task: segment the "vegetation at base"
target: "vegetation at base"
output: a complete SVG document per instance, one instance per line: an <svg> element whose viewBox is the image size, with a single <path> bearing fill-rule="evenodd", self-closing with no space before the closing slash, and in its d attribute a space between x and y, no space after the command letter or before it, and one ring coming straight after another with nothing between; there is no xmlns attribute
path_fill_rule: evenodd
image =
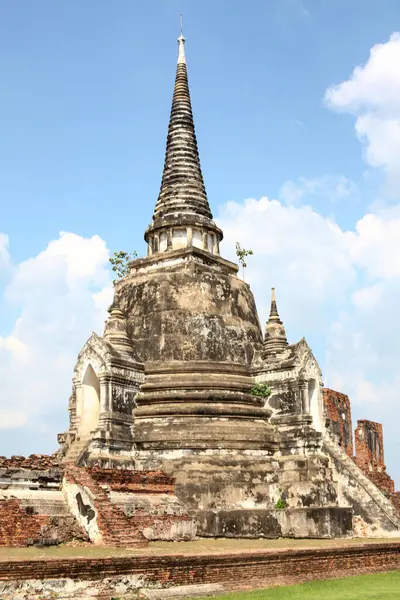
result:
<svg viewBox="0 0 400 600"><path fill-rule="evenodd" d="M391 571L391 572L369 575L365 575L320 581L313 581L309 583L244 592L231 593L213 597L212 600L398 600L400 596L400 571Z"/></svg>
<svg viewBox="0 0 400 600"><path fill-rule="evenodd" d="M111 263L113 272L117 275L117 280L121 279L127 275L129 271L129 262L137 258L137 253L138 252L134 251L130 254L124 251L120 251L118 252L114 252L112 257L109 258L109 262Z"/></svg>
<svg viewBox="0 0 400 600"><path fill-rule="evenodd" d="M261 382L256 384L251 387L250 393L254 396L265 398L269 397L271 395L272 391L266 383Z"/></svg>

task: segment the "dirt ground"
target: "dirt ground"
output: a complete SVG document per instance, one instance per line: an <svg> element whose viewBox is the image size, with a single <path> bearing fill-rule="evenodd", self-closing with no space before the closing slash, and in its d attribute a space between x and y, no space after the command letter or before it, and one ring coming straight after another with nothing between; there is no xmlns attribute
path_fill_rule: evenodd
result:
<svg viewBox="0 0 400 600"><path fill-rule="evenodd" d="M304 539L200 539L189 542L151 542L147 548L116 548L87 545L72 546L68 545L45 548L0 548L0 561L63 558L89 557L94 558L121 556L154 555L178 555L217 554L273 551L296 548L323 548L349 546L360 544L383 543L400 543L400 538L369 539L361 538L317 540Z"/></svg>

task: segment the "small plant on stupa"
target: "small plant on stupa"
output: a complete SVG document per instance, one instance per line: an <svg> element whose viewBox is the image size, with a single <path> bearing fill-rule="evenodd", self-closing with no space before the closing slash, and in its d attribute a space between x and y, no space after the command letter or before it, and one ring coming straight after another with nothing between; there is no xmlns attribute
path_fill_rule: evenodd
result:
<svg viewBox="0 0 400 600"><path fill-rule="evenodd" d="M243 281L244 279L244 271L247 266L246 258L249 256L254 254L252 250L247 250L241 247L240 243L236 241L236 253L239 262L242 267Z"/></svg>
<svg viewBox="0 0 400 600"><path fill-rule="evenodd" d="M275 505L275 509L283 510L284 509L288 506L287 505L284 499L282 497L278 499Z"/></svg>
<svg viewBox="0 0 400 600"><path fill-rule="evenodd" d="M120 251L118 252L114 252L113 256L109 258L109 262L112 264L112 269L117 276L117 278L114 282L121 279L126 276L129 272L129 262L137 258L137 253L138 252L134 251L130 254L124 251Z"/></svg>
<svg viewBox="0 0 400 600"><path fill-rule="evenodd" d="M265 398L269 397L271 395L272 391L266 383L262 382L261 382L252 386L250 393L254 396Z"/></svg>

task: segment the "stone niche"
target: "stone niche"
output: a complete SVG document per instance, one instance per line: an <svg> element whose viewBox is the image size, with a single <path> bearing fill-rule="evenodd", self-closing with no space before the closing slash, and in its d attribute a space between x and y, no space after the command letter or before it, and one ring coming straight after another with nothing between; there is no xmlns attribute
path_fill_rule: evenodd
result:
<svg viewBox="0 0 400 600"><path fill-rule="evenodd" d="M297 448L320 449L322 435L325 431L326 411L324 406L322 388L322 375L318 364L304 337L299 343L284 346L278 352L270 352L264 349L254 362L252 370L256 383L267 383L272 392L264 404L272 413L271 422L278 426L280 434L280 450L284 453L291 453Z"/></svg>
<svg viewBox="0 0 400 600"><path fill-rule="evenodd" d="M65 460L98 461L106 463L119 458L128 461L132 459L133 444L133 411L135 403L135 397L144 378L143 366L127 354L123 354L105 339L93 333L79 354L73 377L73 388L69 403L70 423L69 431L58 436L61 447L61 454Z"/></svg>

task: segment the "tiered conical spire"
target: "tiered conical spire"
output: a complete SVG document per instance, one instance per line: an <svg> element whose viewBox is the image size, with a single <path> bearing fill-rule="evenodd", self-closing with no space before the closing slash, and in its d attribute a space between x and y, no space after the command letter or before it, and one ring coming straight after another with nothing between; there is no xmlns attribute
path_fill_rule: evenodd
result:
<svg viewBox="0 0 400 600"><path fill-rule="evenodd" d="M269 318L266 324L264 343L264 350L270 353L277 353L283 350L288 344L285 329L278 313L275 293L275 289L272 287L271 294L271 305Z"/></svg>
<svg viewBox="0 0 400 600"><path fill-rule="evenodd" d="M164 167L160 192L154 213L154 219L177 211L192 212L212 219L207 197L201 169L192 111L188 82L184 44L186 39L181 34L178 39L179 51L174 91L168 133Z"/></svg>
<svg viewBox="0 0 400 600"><path fill-rule="evenodd" d="M161 250L157 238L157 243L152 234L156 232L160 235L162 229L184 226L201 225L201 235L209 233L214 234L213 246L217 247L219 242L222 238L222 233L212 220L212 215L208 201L202 173L196 137L188 81L185 52L185 39L182 34L178 39L179 50L175 82L166 148L165 160L160 191L153 216L153 221L145 235L145 239L152 247L152 252ZM173 248L172 233L168 237L168 249ZM210 248L210 244L205 243L204 249ZM191 245L191 233L187 245Z"/></svg>

